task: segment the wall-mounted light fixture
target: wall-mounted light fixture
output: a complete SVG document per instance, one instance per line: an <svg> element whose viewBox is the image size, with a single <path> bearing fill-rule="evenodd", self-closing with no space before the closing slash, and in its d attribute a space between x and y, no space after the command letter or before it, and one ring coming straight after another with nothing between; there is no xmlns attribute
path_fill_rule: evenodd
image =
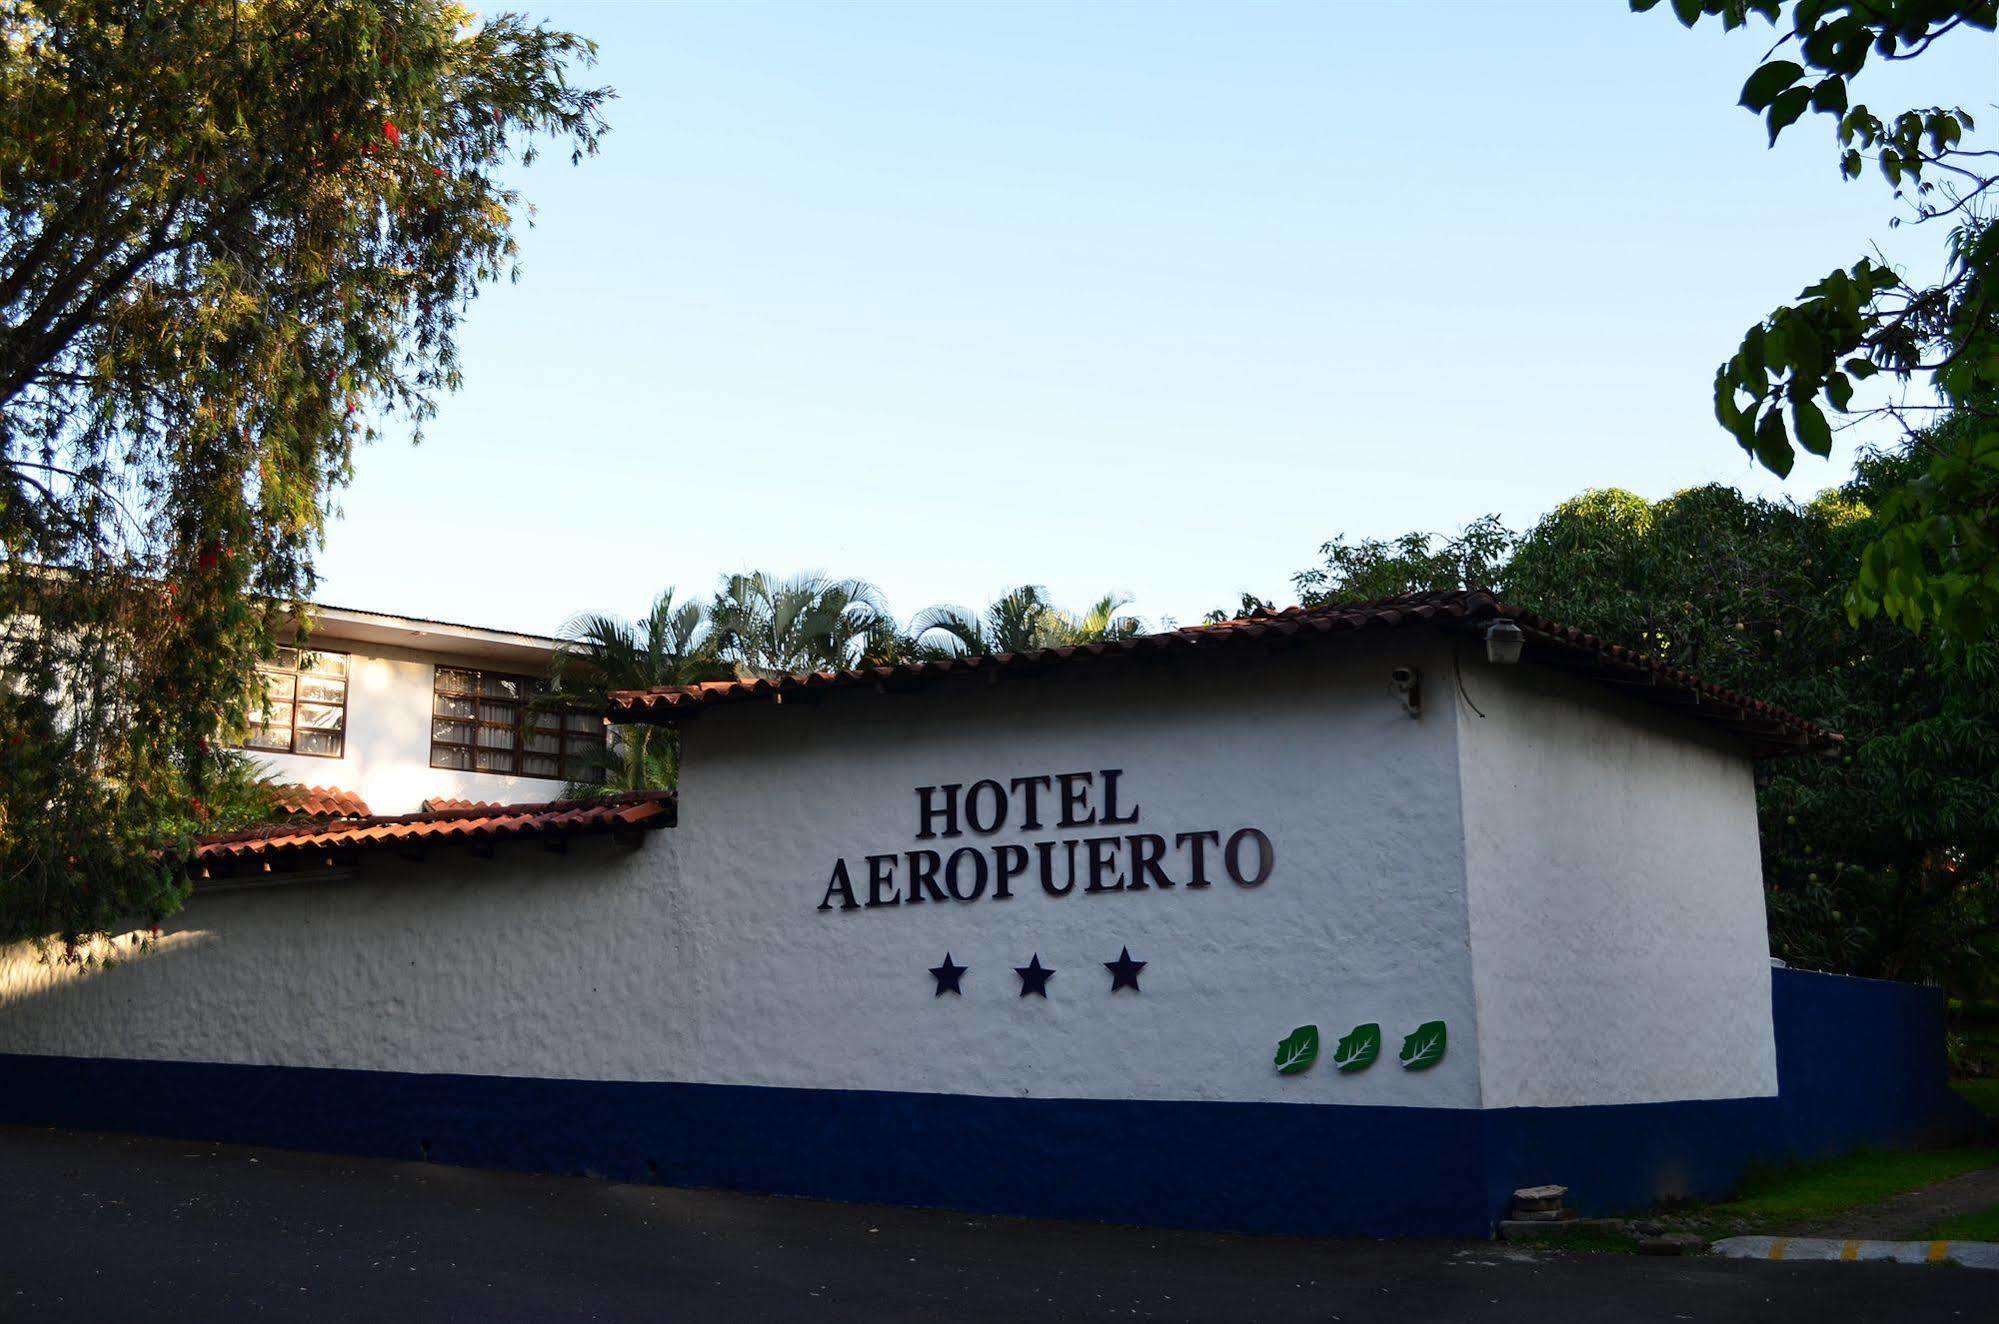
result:
<svg viewBox="0 0 1999 1324"><path fill-rule="evenodd" d="M1411 718L1419 718L1421 714L1420 672L1416 668L1408 666L1399 666L1392 669L1390 676L1390 686Z"/></svg>
<svg viewBox="0 0 1999 1324"><path fill-rule="evenodd" d="M1484 635L1488 661L1495 664L1510 665L1518 662L1522 653L1524 642L1524 634L1520 627L1512 620L1498 619L1489 624Z"/></svg>

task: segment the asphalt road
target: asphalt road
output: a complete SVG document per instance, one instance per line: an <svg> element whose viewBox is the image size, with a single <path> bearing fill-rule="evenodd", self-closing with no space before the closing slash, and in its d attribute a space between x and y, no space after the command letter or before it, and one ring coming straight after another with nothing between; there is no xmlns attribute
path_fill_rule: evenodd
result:
<svg viewBox="0 0 1999 1324"><path fill-rule="evenodd" d="M1162 1232L745 1196L128 1137L0 1128L0 1319L393 1320L950 1321L1081 1319L1312 1321L1552 1321L1991 1320L1999 1316L1999 1276L1941 1267L1652 1259L1524 1251L1481 1243L1343 1242Z"/></svg>

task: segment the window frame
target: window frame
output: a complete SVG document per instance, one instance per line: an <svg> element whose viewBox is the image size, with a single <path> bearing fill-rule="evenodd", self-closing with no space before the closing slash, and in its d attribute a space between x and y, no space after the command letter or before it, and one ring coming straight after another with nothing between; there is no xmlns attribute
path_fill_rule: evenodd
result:
<svg viewBox="0 0 1999 1324"><path fill-rule="evenodd" d="M279 654L289 651L295 656L289 667L280 666L275 659L258 662L253 670L260 680L268 676L284 676L292 681L291 714L288 725L289 739L286 747L252 743L251 737L258 728L272 728L275 724L257 721L253 715L249 723L251 729L238 747L247 753L338 760L344 759L353 667L353 654L339 650L314 648L297 644L280 645ZM301 681L307 677L332 678L306 667L307 658L336 657L342 659L342 668L338 678L341 687L340 720L337 732L339 748L332 752L299 749L299 708L307 704L321 709L335 706L322 700L305 701L299 698ZM322 731L326 728L307 728L308 731ZM268 704L267 696L259 705ZM260 705L258 713L267 710Z"/></svg>
<svg viewBox="0 0 1999 1324"><path fill-rule="evenodd" d="M585 731L571 727L570 718L581 714L579 710L535 709L535 700L548 692L547 681L535 676L468 665L436 663L433 668L429 766L433 769L480 775L505 776L536 780L574 782L586 780L571 751L572 740L589 739L599 751L609 743L601 717ZM439 740L438 724L451 723L469 728L469 741ZM471 714L463 716L440 712L438 702L446 697L470 702ZM487 693L487 682L516 682L522 698ZM511 745L482 745L478 737L485 730L503 731L511 737ZM512 721L491 721L482 716L481 707L506 707L515 711ZM510 767L500 768L478 766L482 755L490 756L510 754ZM471 678L466 689L445 689L443 680L448 672ZM554 737L554 751L531 750L527 744L532 736ZM554 772L529 771L526 764L531 757L553 759ZM465 759L464 765L439 761L440 751Z"/></svg>

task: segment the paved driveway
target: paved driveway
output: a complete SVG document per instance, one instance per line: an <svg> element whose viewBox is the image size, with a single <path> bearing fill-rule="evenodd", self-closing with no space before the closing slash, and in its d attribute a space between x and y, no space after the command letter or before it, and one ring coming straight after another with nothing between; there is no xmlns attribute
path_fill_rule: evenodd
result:
<svg viewBox="0 0 1999 1324"><path fill-rule="evenodd" d="M1992 1320L1994 1276L1958 1270L1887 1265L1801 1265L1526 1253L1488 1244L1342 1242L1161 1232L776 1199L137 1138L0 1128L0 1318L393 1320L952 1321L1077 1319L1339 1321Z"/></svg>

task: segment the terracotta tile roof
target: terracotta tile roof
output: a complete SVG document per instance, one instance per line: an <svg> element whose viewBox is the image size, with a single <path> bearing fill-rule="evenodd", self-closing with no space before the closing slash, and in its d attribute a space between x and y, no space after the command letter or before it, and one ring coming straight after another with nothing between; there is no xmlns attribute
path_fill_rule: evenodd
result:
<svg viewBox="0 0 1999 1324"><path fill-rule="evenodd" d="M334 787L309 787L302 784L280 784L273 787L276 794L274 809L281 815L289 817L324 818L367 817L370 812L365 802L356 794Z"/></svg>
<svg viewBox="0 0 1999 1324"><path fill-rule="evenodd" d="M439 797L423 800L421 807L424 812L473 809L494 809L504 807L503 802L486 802Z"/></svg>
<svg viewBox="0 0 1999 1324"><path fill-rule="evenodd" d="M631 835L670 826L677 816L673 792L650 791L621 794L602 799L432 810L399 816L373 816L326 823L295 822L203 838L197 842L189 867L198 879L351 861L357 853L385 850L416 851L427 847L458 845L489 848L498 841L536 840L552 845L579 836L606 834Z"/></svg>
<svg viewBox="0 0 1999 1324"><path fill-rule="evenodd" d="M1574 672L1637 697L1714 723L1747 740L1756 755L1836 748L1842 737L1782 708L1710 683L1637 652L1500 601L1483 590L1412 594L1373 602L1265 611L1219 623L1196 625L1115 642L745 680L729 680L613 693L609 713L613 721L672 724L715 705L762 700L779 703L829 688L871 685L883 689L917 688L929 678L979 672L1032 676L1060 666L1176 652L1210 652L1252 642L1333 638L1361 631L1428 625L1468 632L1501 617L1515 622L1526 638L1523 660Z"/></svg>

